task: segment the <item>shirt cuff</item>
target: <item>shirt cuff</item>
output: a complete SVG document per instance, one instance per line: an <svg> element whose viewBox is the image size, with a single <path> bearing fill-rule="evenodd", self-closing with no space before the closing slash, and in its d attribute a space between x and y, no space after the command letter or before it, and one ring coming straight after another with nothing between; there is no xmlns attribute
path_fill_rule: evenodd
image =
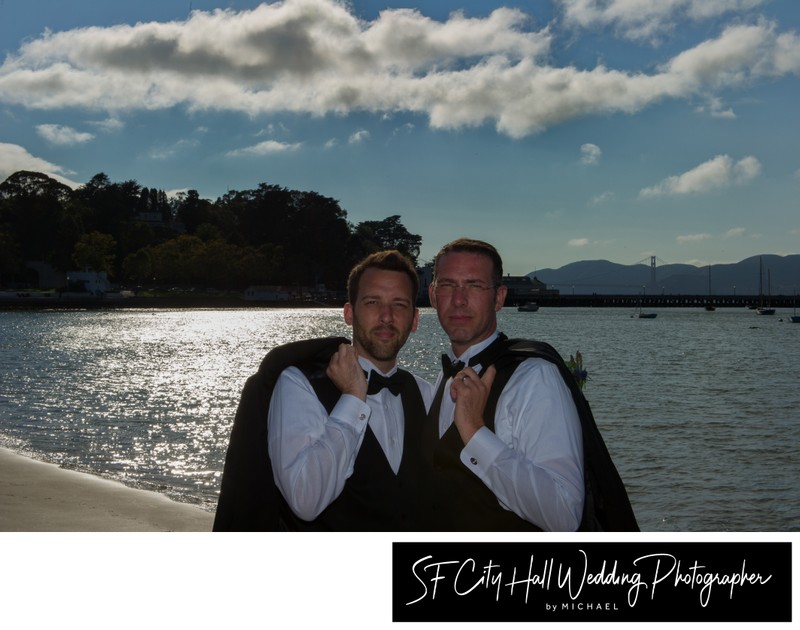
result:
<svg viewBox="0 0 800 630"><path fill-rule="evenodd" d="M490 429L484 426L474 433L472 437L462 450L460 454L460 459L466 467L481 478L484 478L488 469L507 447Z"/></svg>
<svg viewBox="0 0 800 630"><path fill-rule="evenodd" d="M352 427L357 433L361 433L366 430L366 426L371 414L371 410L367 403L363 401L359 398L350 394L342 394L331 412L330 417L337 421Z"/></svg>

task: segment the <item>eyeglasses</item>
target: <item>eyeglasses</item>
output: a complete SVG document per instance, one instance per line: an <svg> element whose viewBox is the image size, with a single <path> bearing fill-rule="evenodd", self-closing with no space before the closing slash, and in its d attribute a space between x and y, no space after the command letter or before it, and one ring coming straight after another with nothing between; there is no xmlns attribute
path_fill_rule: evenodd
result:
<svg viewBox="0 0 800 630"><path fill-rule="evenodd" d="M438 295L449 296L453 294L459 288L464 290L467 295L478 296L497 287L495 284L488 284L478 281L470 281L460 284L450 281L437 281L434 286L434 290Z"/></svg>

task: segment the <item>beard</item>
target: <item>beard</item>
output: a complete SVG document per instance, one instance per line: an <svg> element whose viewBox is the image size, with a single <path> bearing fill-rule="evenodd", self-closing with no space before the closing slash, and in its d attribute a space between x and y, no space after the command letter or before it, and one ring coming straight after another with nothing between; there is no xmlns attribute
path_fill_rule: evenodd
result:
<svg viewBox="0 0 800 630"><path fill-rule="evenodd" d="M379 326L367 331L360 327L354 321L353 332L354 340L367 354L366 358L370 358L380 361L390 361L394 360L405 343L410 333L410 329L404 332L393 326ZM383 331L392 331L395 335L389 339L384 340L379 338L374 334Z"/></svg>

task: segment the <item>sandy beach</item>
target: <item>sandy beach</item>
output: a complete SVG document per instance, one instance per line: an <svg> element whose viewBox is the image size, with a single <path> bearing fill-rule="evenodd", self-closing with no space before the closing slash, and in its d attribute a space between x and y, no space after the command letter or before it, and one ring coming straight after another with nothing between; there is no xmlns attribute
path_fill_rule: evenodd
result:
<svg viewBox="0 0 800 630"><path fill-rule="evenodd" d="M7 449L0 448L0 531L13 532L156 532L176 531L187 532L211 532L214 514L197 507L173 501L157 493L134 489L119 483L92 475L63 469L53 464L37 461L17 454Z"/></svg>

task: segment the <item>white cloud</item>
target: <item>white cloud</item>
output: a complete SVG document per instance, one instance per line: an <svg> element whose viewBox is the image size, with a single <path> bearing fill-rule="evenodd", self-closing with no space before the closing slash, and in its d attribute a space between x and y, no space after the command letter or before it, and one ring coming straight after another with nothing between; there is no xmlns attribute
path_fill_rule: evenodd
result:
<svg viewBox="0 0 800 630"><path fill-rule="evenodd" d="M713 264L708 261L704 259L694 258L690 258L683 261L684 264L687 264L695 267L702 268L706 267L710 264Z"/></svg>
<svg viewBox="0 0 800 630"><path fill-rule="evenodd" d="M698 242L705 241L711 239L711 235L704 233L698 233L700 234L679 235L676 239L679 244Z"/></svg>
<svg viewBox="0 0 800 630"><path fill-rule="evenodd" d="M720 99L716 97L710 98L707 106L698 106L697 111L702 113L707 112L713 117L716 118L727 119L732 120L736 118L736 115L732 108L726 107Z"/></svg>
<svg viewBox="0 0 800 630"><path fill-rule="evenodd" d="M361 129L355 132L349 137L348 142L350 144L359 144L369 139L370 133L366 130Z"/></svg>
<svg viewBox="0 0 800 630"><path fill-rule="evenodd" d="M149 151L148 155L151 159L158 160L164 160L169 159L180 153L182 151L193 148L199 145L199 141L195 139L181 139L170 145L158 146Z"/></svg>
<svg viewBox="0 0 800 630"><path fill-rule="evenodd" d="M77 188L81 185L65 176L74 174L64 168L32 155L25 149L18 145L0 142L0 182L4 180L17 171L30 171L43 173L72 188Z"/></svg>
<svg viewBox="0 0 800 630"><path fill-rule="evenodd" d="M737 114L731 109L730 108L723 110L710 110L711 116L716 118L731 119L735 119Z"/></svg>
<svg viewBox="0 0 800 630"><path fill-rule="evenodd" d="M90 121L90 124L94 126L101 131L107 133L112 133L121 131L125 127L125 123L117 117L110 117L103 120L95 121Z"/></svg>
<svg viewBox="0 0 800 630"><path fill-rule="evenodd" d="M416 126L412 123L406 123L401 126L395 129L393 133L396 135L401 134L399 133L409 134L413 132Z"/></svg>
<svg viewBox="0 0 800 630"><path fill-rule="evenodd" d="M225 155L231 157L248 156L262 156L271 154L295 151L299 149L302 145L301 143L284 143L273 140L267 140L252 146L230 151Z"/></svg>
<svg viewBox="0 0 800 630"><path fill-rule="evenodd" d="M568 245L572 247L583 247L588 246L590 242L588 238L575 238L568 241Z"/></svg>
<svg viewBox="0 0 800 630"><path fill-rule="evenodd" d="M570 26L580 28L595 28L612 27L622 36L629 39L658 42L661 37L675 29L677 24L685 21L698 22L718 17L728 13L742 13L763 5L768 0L558 0L563 12L565 22Z"/></svg>
<svg viewBox="0 0 800 630"><path fill-rule="evenodd" d="M735 163L733 169L733 173L737 183L746 183L757 177L761 171L761 163L754 157L748 156Z"/></svg>
<svg viewBox="0 0 800 630"><path fill-rule="evenodd" d="M726 239L739 238L743 237L746 233L746 229L742 227L738 227L730 229L725 233L724 238Z"/></svg>
<svg viewBox="0 0 800 630"><path fill-rule="evenodd" d="M605 191L593 197L590 201L589 205L593 206L602 204L606 202L615 197L615 193L611 191Z"/></svg>
<svg viewBox="0 0 800 630"><path fill-rule="evenodd" d="M774 71L776 75L787 74L798 74L800 63L797 52L800 45L800 36L795 32L779 34L776 39L774 48L772 52L773 56L771 62Z"/></svg>
<svg viewBox="0 0 800 630"><path fill-rule="evenodd" d="M288 133L288 129L283 123L273 124L275 123L270 123L263 129L259 131L255 136L258 137L265 135L269 136L273 136L279 133Z"/></svg>
<svg viewBox="0 0 800 630"><path fill-rule="evenodd" d="M95 135L85 132L80 132L70 127L52 124L41 124L36 127L37 133L44 139L52 144L59 145L73 145L86 143L94 139Z"/></svg>
<svg viewBox="0 0 800 630"><path fill-rule="evenodd" d="M741 85L760 77L776 76L780 74L800 72L800 43L796 37L787 44L795 57L792 63L779 63L780 38L775 34L775 25L762 22L755 25L737 25L726 28L718 39L706 41L677 55L662 68L662 72L682 82L704 85L710 88Z"/></svg>
<svg viewBox="0 0 800 630"><path fill-rule="evenodd" d="M703 193L735 184L743 184L753 179L759 175L761 168L759 161L750 155L736 162L730 157L726 155L719 155L687 172L680 175L668 177L657 185L642 189L639 194L640 198L649 198L669 195L692 194Z"/></svg>
<svg viewBox="0 0 800 630"><path fill-rule="evenodd" d="M589 165L594 165L598 163L602 154L602 151L599 146L591 143L585 143L580 147L581 155L581 163Z"/></svg>
<svg viewBox="0 0 800 630"><path fill-rule="evenodd" d="M531 18L517 9L499 8L484 18L468 18L457 12L444 21L433 20L412 9L386 9L373 21L360 20L349 10L350 4L331 0L285 0L247 10L194 11L186 21L86 28L44 35L26 42L0 65L0 102L47 110L80 107L117 114L128 110L184 107L190 110L238 111L253 116L278 112L294 112L318 116L355 112L422 114L433 128L450 130L493 123L498 132L518 139L578 117L636 112L665 99L693 99L759 79L800 72L800 39L794 34L778 34L774 25L765 22L728 28L718 37L679 54L655 71L622 71L600 66L590 69L554 66L548 62L554 26L534 30ZM607 1L601 13L642 5L666 3ZM598 2L563 2L565 7L598 11ZM684 2L683 13L702 15L701 4Z"/></svg>

